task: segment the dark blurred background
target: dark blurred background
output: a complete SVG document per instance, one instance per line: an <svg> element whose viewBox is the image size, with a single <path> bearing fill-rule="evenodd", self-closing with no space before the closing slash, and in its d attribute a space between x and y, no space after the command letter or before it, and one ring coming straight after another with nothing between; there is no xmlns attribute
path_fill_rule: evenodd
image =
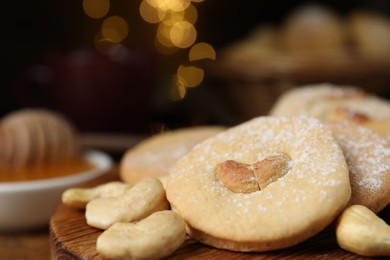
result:
<svg viewBox="0 0 390 260"><path fill-rule="evenodd" d="M206 69L203 80L198 86L186 89L185 97L172 98L170 87L172 77L180 64L189 65L188 56L189 47L176 49L170 54L162 54L155 45L155 38L157 25L146 22L140 15L140 0L119 0L111 1L108 13L103 18L93 19L84 13L82 0L53 1L42 0L30 1L17 0L2 2L1 29L1 65L0 116L23 107L45 107L58 110L74 121L83 132L135 133L147 134L162 128L173 128L203 124L217 124L232 125L246 119L240 112L240 107L226 88L226 80L210 75ZM216 50L218 60L220 50L244 38L259 24L280 25L290 12L310 1L251 1L247 0L239 1L205 0L191 3L196 7L198 17L195 24L197 32L196 42L206 42ZM96 37L105 18L113 15L122 17L128 23L128 34L113 54L107 55L96 49L104 48L104 44L96 46ZM390 1L383 0L315 1L330 8L342 17L357 9L373 10L388 16L390 8ZM383 87L378 94L387 98L389 93L387 87Z"/></svg>

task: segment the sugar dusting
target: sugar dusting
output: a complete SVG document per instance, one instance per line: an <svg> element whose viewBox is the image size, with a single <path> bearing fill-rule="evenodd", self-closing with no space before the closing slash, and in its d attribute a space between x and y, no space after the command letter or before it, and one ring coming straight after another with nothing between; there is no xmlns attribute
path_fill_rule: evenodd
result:
<svg viewBox="0 0 390 260"><path fill-rule="evenodd" d="M168 145L164 146L158 150L150 150L142 152L132 154L130 159L125 161L127 167L149 167L158 170L165 171L169 171L172 164L188 152L191 148L191 144L182 144L173 144L169 146Z"/></svg>
<svg viewBox="0 0 390 260"><path fill-rule="evenodd" d="M189 155L183 157L172 171L170 177L170 182L184 184L180 188L176 187L172 193L173 200L185 200L187 204L198 203L203 199L206 201L214 199L222 203L219 207L233 207L235 214L241 215L254 210L264 213L273 208L282 208L293 202L300 204L316 194L320 194L324 200L330 199L328 189L335 189L346 184L345 178L340 176L340 168L346 167L343 155L332 134L319 120L303 116L293 117L259 117L245 123L229 129L202 143L194 148ZM291 157L290 165L291 169L286 175L268 186L263 190L245 194L232 192L216 179L215 170L217 165L226 160L235 160L239 162L251 164L270 155L285 154ZM187 194L185 189L195 185L200 192L190 194L192 200L186 200ZM301 183L306 190L296 189L296 182ZM196 199L197 196L205 196L204 193L211 198L202 198ZM275 198L274 191L278 190L279 195ZM259 196L264 203L259 205Z"/></svg>
<svg viewBox="0 0 390 260"><path fill-rule="evenodd" d="M293 89L288 92L277 101L271 112L274 115L293 115L302 114L316 117L324 120L335 108L339 107L344 108L355 113L364 114L370 118L378 120L389 119L390 112L390 108L389 104L386 100L365 92L361 89L350 86L336 86L324 83L325 84L306 85L308 86Z"/></svg>
<svg viewBox="0 0 390 260"><path fill-rule="evenodd" d="M226 129L222 127L201 127L185 128L156 134L146 139L135 147L130 150L124 161L126 167L139 169L140 168L162 171L168 173L173 164L179 159L186 154L195 146L202 141Z"/></svg>
<svg viewBox="0 0 390 260"><path fill-rule="evenodd" d="M381 189L384 183L383 179L385 175L390 174L390 146L386 140L369 129L357 125L344 122L340 122L334 125L336 132L336 138L340 145L343 151L347 161L351 177L355 184L371 192L375 192Z"/></svg>

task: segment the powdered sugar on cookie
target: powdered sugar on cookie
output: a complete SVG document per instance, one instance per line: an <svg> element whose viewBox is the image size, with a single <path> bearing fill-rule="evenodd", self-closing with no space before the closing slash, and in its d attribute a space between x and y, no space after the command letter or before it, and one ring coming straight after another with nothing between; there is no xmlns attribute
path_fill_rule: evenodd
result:
<svg viewBox="0 0 390 260"><path fill-rule="evenodd" d="M376 120L389 119L390 111L390 103L386 100L366 92L359 88L351 86L337 86L330 84L325 83L319 84L303 86L289 90L278 99L270 111L270 115L306 115L315 117L324 120L332 119L343 120L354 120L356 115L358 117L362 116L368 120Z"/></svg>
<svg viewBox="0 0 390 260"><path fill-rule="evenodd" d="M375 212L379 212L382 208L390 202L390 190L387 188L390 183L390 145L388 141L370 129L361 126L350 122L345 121L336 123L329 124L335 134L336 139L340 145L344 153L349 169L352 188L352 192L351 203L365 205Z"/></svg>
<svg viewBox="0 0 390 260"><path fill-rule="evenodd" d="M122 180L128 183L133 184L147 177L160 177L168 175L173 164L190 150L198 143L220 132L225 129L224 127L212 126L200 126L196 127L178 129L157 134L145 139L134 147L132 147L127 150L120 163L120 176Z"/></svg>
<svg viewBox="0 0 390 260"><path fill-rule="evenodd" d="M217 247L243 251L262 251L281 248L297 243L318 232L333 220L350 198L350 187L347 167L343 154L330 129L316 119L302 116L294 117L270 117L256 118L225 131L199 144L173 166L167 184L167 196L172 205L184 218L189 226L190 235L207 244ZM218 179L216 172L218 165L228 160L232 160L242 164L251 165L273 156L286 156L289 160L287 164L289 169L287 173L275 176L265 188L250 193L235 192ZM273 175L272 165L267 165L267 173ZM274 171L280 170L276 164Z"/></svg>

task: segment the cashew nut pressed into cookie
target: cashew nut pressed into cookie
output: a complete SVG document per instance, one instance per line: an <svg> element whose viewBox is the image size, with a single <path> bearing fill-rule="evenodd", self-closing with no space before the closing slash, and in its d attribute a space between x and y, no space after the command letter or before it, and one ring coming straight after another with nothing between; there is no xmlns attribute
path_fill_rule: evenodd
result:
<svg viewBox="0 0 390 260"><path fill-rule="evenodd" d="M139 220L147 216L156 211L167 209L170 207L165 195L165 191L162 184L158 178L148 178L141 181L128 190L123 195L116 197L95 199L87 203L85 215L88 225L102 229L106 229L118 222L129 222Z"/></svg>
<svg viewBox="0 0 390 260"><path fill-rule="evenodd" d="M171 254L182 245L186 237L185 224L183 219L176 213L170 210L164 210L153 213L147 217L137 222L131 223L116 223L104 232L98 237L96 246L99 253L110 259L159 259L167 256Z"/></svg>
<svg viewBox="0 0 390 260"><path fill-rule="evenodd" d="M233 160L227 160L217 166L217 179L223 183L227 187L234 192L249 193L263 189L271 183L285 175L290 168L289 164L290 158L282 154L269 156L262 160L252 164L239 163Z"/></svg>

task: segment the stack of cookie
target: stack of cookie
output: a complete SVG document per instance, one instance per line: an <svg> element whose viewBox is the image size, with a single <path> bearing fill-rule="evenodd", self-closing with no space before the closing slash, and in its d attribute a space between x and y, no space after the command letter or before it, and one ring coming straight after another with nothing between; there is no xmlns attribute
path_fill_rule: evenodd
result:
<svg viewBox="0 0 390 260"><path fill-rule="evenodd" d="M206 127L183 129L154 136L127 151L120 164L120 175L123 181L136 186L144 179L158 178L162 181L170 208L184 220L186 232L192 238L212 247L243 252L261 252L286 248L302 243L327 228L342 228L343 237L360 237L343 231L364 229L345 227L353 223L344 212L371 212L373 217L390 203L390 142L366 125L380 125L390 119L390 105L385 101L355 88L324 85L301 87L282 96L268 115L257 117L233 127ZM379 245L365 247L357 243L349 242L337 236L340 246L357 254L373 256L390 254L381 244L385 239L379 240ZM367 210L355 209L356 204ZM142 193L136 196L142 198Z"/></svg>
<svg viewBox="0 0 390 260"><path fill-rule="evenodd" d="M166 184L167 197L172 207L185 219L188 234L201 242L215 247L238 251L266 251L293 246L313 236L335 221L336 217L348 206L356 204L363 205L378 214L390 201L390 145L387 139L365 126L380 126L380 133L389 136L390 130L384 129L388 124L383 123L390 120L390 105L386 100L376 97L356 88L335 86L323 84L304 87L288 92L279 99L268 116L256 118L237 126L222 131L201 142L190 150L175 159ZM129 151L121 165L128 165L129 155ZM282 156L284 162L274 158Z"/></svg>
<svg viewBox="0 0 390 260"><path fill-rule="evenodd" d="M325 123L312 117L304 116L267 116L257 118L227 130L199 144L188 154L176 163L170 173L166 186L168 199L174 209L180 213L186 221L189 235L204 243L215 247L238 251L266 251L289 247L304 241L329 226L346 207L356 204L363 205L375 212L382 210L390 201L390 146L388 141L368 128L347 122ZM249 192L237 192L236 186L245 186L252 181L259 187ZM283 156L287 161L274 160L275 156ZM230 161L237 162L225 167L220 166ZM268 179L266 185L262 185L262 176Z"/></svg>

